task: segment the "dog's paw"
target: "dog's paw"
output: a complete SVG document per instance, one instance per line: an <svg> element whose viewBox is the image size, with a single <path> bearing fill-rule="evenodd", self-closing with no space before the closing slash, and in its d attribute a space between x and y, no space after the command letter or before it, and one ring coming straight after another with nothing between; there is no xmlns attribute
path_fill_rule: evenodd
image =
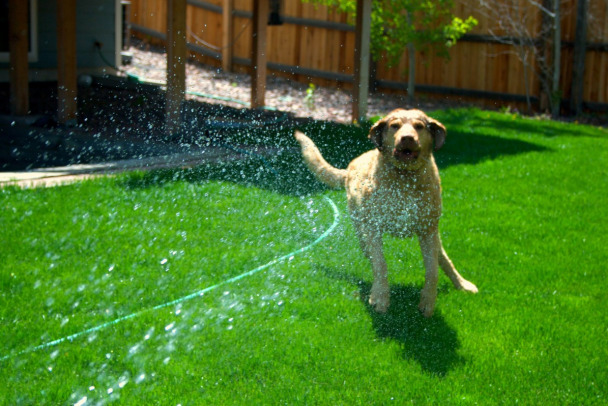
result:
<svg viewBox="0 0 608 406"><path fill-rule="evenodd" d="M386 313L390 304L390 292L388 288L385 288L373 286L369 299L369 304L373 307L376 312L381 313Z"/></svg>
<svg viewBox="0 0 608 406"><path fill-rule="evenodd" d="M471 293L478 293L478 288L472 283L468 281L463 279L459 284L458 289L461 290Z"/></svg>
<svg viewBox="0 0 608 406"><path fill-rule="evenodd" d="M390 300L387 298L375 298L370 296L369 301L369 303L374 309L377 313L386 313L390 304Z"/></svg>
<svg viewBox="0 0 608 406"><path fill-rule="evenodd" d="M427 294L422 290L421 296L421 300L419 304L419 310L423 316L428 318L432 316L434 312L436 301L436 296L432 296Z"/></svg>

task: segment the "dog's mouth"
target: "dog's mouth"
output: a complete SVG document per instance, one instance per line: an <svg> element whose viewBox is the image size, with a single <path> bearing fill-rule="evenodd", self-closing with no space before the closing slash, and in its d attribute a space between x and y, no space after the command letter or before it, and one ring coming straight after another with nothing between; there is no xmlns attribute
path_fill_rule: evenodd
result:
<svg viewBox="0 0 608 406"><path fill-rule="evenodd" d="M420 151L408 148L395 148L393 152L393 156L398 160L406 163L414 161L418 159Z"/></svg>

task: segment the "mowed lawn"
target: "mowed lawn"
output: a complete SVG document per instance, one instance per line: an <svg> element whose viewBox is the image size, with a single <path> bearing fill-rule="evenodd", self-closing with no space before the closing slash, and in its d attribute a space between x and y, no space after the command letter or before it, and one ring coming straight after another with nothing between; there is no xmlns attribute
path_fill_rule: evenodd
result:
<svg viewBox="0 0 608 406"><path fill-rule="evenodd" d="M378 315L366 304L372 280L370 267L360 250L347 215L344 191L328 191L312 179L301 162L288 128L226 137L223 142L236 146L244 141L283 147L278 154L264 159L252 154L239 163L204 165L191 169L130 174L46 189L0 188L0 404L158 404L162 405L287 404L564 404L583 405L608 404L608 299L606 289L608 190L608 133L605 129L524 118L515 115L466 109L431 113L449 128L445 147L436 154L442 177L444 213L440 224L445 248L462 275L479 286L478 296L455 291L445 276L441 275L436 313L430 320L418 315L417 306L425 274L417 241L384 238L393 299L388 314ZM342 167L368 147L364 129L317 122L304 128L331 162Z"/></svg>

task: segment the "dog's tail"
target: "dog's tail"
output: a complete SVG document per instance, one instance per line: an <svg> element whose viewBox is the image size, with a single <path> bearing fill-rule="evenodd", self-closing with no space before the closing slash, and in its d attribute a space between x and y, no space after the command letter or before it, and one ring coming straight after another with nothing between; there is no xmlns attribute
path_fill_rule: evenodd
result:
<svg viewBox="0 0 608 406"><path fill-rule="evenodd" d="M303 158L309 169L313 172L317 179L332 188L339 189L345 188L345 180L347 175L347 171L343 169L339 169L332 166L324 159L313 141L301 132L296 130L294 135L301 147Z"/></svg>

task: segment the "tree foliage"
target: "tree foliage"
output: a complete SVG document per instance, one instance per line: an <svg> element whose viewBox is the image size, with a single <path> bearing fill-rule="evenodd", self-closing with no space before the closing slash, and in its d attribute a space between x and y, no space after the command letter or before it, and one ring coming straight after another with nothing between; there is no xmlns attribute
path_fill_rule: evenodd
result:
<svg viewBox="0 0 608 406"><path fill-rule="evenodd" d="M459 38L474 27L478 22L472 17L462 19L453 15L453 0L376 0L372 2L371 31L371 48L375 60L386 54L390 62L397 62L409 45L420 51L434 51L439 55L447 57L449 48L454 45ZM308 2L334 7L355 17L357 0L304 0Z"/></svg>

